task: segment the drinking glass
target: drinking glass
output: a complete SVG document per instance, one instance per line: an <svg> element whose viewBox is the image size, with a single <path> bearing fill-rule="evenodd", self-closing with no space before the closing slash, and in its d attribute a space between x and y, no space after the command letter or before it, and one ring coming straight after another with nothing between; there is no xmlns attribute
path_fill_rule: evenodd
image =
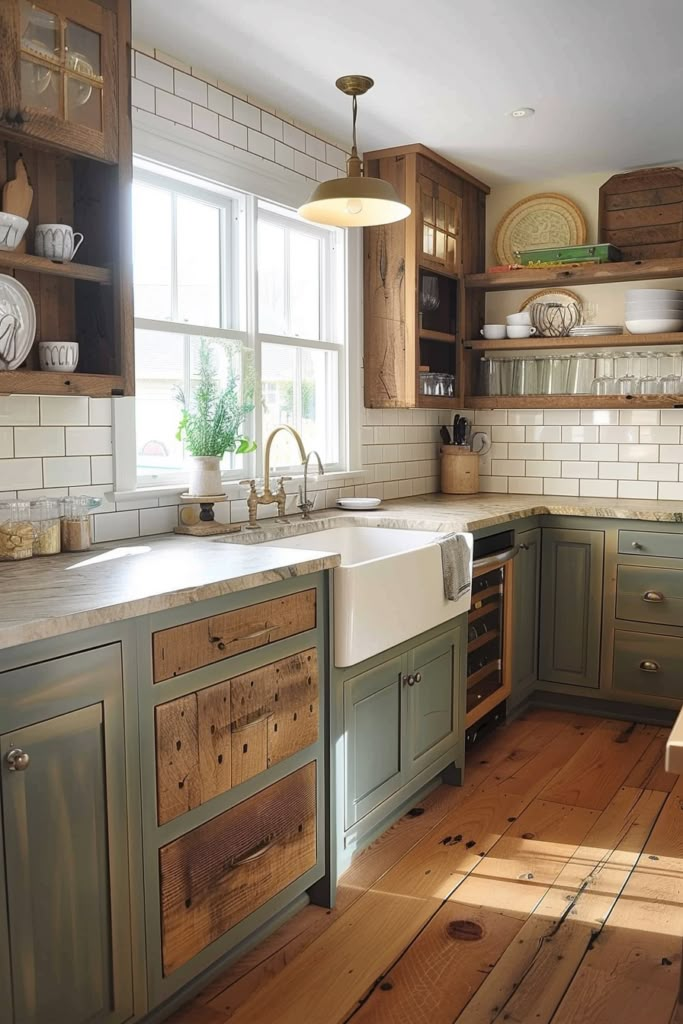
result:
<svg viewBox="0 0 683 1024"><path fill-rule="evenodd" d="M567 389L569 366L569 357L565 355L563 356L554 356L546 358L545 362L543 378L543 393L551 395L567 394Z"/></svg>
<svg viewBox="0 0 683 1024"><path fill-rule="evenodd" d="M595 375L595 358L587 352L578 352L570 356L567 386L567 392L570 394L585 394L590 393L591 385Z"/></svg>
<svg viewBox="0 0 683 1024"><path fill-rule="evenodd" d="M434 311L439 308L440 303L439 290L439 282L436 277L429 275L423 275L422 279L421 296L421 311L425 312L430 311Z"/></svg>
<svg viewBox="0 0 683 1024"><path fill-rule="evenodd" d="M617 355L616 362L617 386L617 392L622 395L631 394L636 394L638 390L638 384L639 378L635 371L637 367L637 358L633 352L626 351Z"/></svg>
<svg viewBox="0 0 683 1024"><path fill-rule="evenodd" d="M595 371L596 375L591 385L591 393L595 395L604 395L615 394L617 383L614 377L614 358L612 354L608 352L600 352L596 354L596 367Z"/></svg>
<svg viewBox="0 0 683 1024"><path fill-rule="evenodd" d="M643 394L658 394L662 388L657 374L658 364L656 355L650 352L639 352L638 356L640 360L640 369L641 375L638 384L638 393Z"/></svg>
<svg viewBox="0 0 683 1024"><path fill-rule="evenodd" d="M680 354L669 350L658 354L658 375L660 379L661 387L662 392L666 394L680 394L683 386L683 381L681 375L681 365Z"/></svg>
<svg viewBox="0 0 683 1024"><path fill-rule="evenodd" d="M512 394L521 396L537 394L537 366L538 360L534 357L521 357L513 359L512 380Z"/></svg>
<svg viewBox="0 0 683 1024"><path fill-rule="evenodd" d="M500 379L501 395L510 395L512 391L513 365L514 361L512 357L501 357L498 361L500 365Z"/></svg>
<svg viewBox="0 0 683 1024"><path fill-rule="evenodd" d="M481 394L488 396L501 396L500 364L498 359L491 357L482 357L480 361L480 388Z"/></svg>

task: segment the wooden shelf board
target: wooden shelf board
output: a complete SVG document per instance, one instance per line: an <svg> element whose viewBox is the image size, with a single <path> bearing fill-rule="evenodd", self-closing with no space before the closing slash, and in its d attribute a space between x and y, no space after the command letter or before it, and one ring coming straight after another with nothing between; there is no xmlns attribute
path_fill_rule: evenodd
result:
<svg viewBox="0 0 683 1024"><path fill-rule="evenodd" d="M444 343L455 344L457 339L455 335L446 332L421 329L418 332L420 339L435 341Z"/></svg>
<svg viewBox="0 0 683 1024"><path fill-rule="evenodd" d="M587 409L624 408L653 408L683 407L683 395L608 395L604 396L588 395L539 395L490 397L484 396L466 396L464 402L465 409L506 409L523 408L534 409L555 408L564 409L583 408Z"/></svg>
<svg viewBox="0 0 683 1024"><path fill-rule="evenodd" d="M440 265L433 265L429 263L428 258L422 258L418 256L417 264L419 269L426 273L447 278L453 281L459 280L460 276L457 272L448 270L444 267Z"/></svg>
<svg viewBox="0 0 683 1024"><path fill-rule="evenodd" d="M488 601L478 608L472 608L468 613L468 624L474 622L493 612L498 612L500 609L500 600L497 599L493 601Z"/></svg>
<svg viewBox="0 0 683 1024"><path fill-rule="evenodd" d="M479 703L466 712L465 727L469 728L482 718L486 714L504 701L510 693L510 688L502 684L501 687L495 690L488 696Z"/></svg>
<svg viewBox="0 0 683 1024"><path fill-rule="evenodd" d="M44 371L17 370L0 372L0 394L65 395L77 395L95 397L111 397L113 389L123 393L124 381L123 376L113 375L101 375L75 372L70 374Z"/></svg>
<svg viewBox="0 0 683 1024"><path fill-rule="evenodd" d="M56 263L48 259L23 253L0 251L0 270L9 269L27 271L63 277L71 279L88 281L109 286L112 282L112 273L110 269L74 263Z"/></svg>
<svg viewBox="0 0 683 1024"><path fill-rule="evenodd" d="M439 410L457 410L461 408L461 403L458 397L446 397L438 396L418 395L417 398L416 408Z"/></svg>
<svg viewBox="0 0 683 1024"><path fill-rule="evenodd" d="M497 658L488 663L480 669L473 673L467 677L467 689L472 688L496 673L500 672L502 668L501 658Z"/></svg>
<svg viewBox="0 0 683 1024"><path fill-rule="evenodd" d="M465 287L469 289L482 289L491 291L535 288L558 287L585 284L613 283L683 277L683 258L678 257L596 264L539 268L529 268L491 273L470 274L465 276Z"/></svg>
<svg viewBox="0 0 683 1024"><path fill-rule="evenodd" d="M473 640L468 642L467 651L471 653L484 646L488 643L499 637L500 634L498 630L492 630L477 637Z"/></svg>
<svg viewBox="0 0 683 1024"><path fill-rule="evenodd" d="M525 339L506 339L494 340L478 339L464 342L465 347L474 351L526 351L556 349L568 349L575 350L623 347L632 349L657 345L683 345L683 332L666 333L608 335L578 338L574 337L532 337Z"/></svg>

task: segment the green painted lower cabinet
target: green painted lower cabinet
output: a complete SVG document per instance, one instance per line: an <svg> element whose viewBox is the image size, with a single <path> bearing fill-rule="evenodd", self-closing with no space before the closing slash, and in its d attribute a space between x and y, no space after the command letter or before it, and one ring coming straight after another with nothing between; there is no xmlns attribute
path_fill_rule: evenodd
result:
<svg viewBox="0 0 683 1024"><path fill-rule="evenodd" d="M455 764L454 775L462 770L464 751L464 713L465 697L466 615L358 665L333 675L333 767L336 812L330 815L336 829L337 877L348 865L354 853L362 847L401 810L408 798L446 768Z"/></svg>
<svg viewBox="0 0 683 1024"><path fill-rule="evenodd" d="M120 643L0 674L0 751L4 866L0 851L0 885L3 891L0 912L0 983L6 974L10 983L2 985L1 1024L119 1024L133 1015L131 935L121 653ZM1 921L6 904L7 921Z"/></svg>
<svg viewBox="0 0 683 1024"><path fill-rule="evenodd" d="M541 529L535 528L516 533L515 540L519 550L513 566L513 600L512 691L510 702L513 706L521 703L535 686L538 678L539 605L541 556Z"/></svg>
<svg viewBox="0 0 683 1024"><path fill-rule="evenodd" d="M539 677L543 681L597 689L600 685L600 667L605 534L601 530L543 528L542 553Z"/></svg>

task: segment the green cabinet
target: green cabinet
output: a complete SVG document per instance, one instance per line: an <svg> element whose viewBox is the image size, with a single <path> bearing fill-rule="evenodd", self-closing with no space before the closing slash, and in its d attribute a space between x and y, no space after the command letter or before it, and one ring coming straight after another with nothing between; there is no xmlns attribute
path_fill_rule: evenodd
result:
<svg viewBox="0 0 683 1024"><path fill-rule="evenodd" d="M539 674L542 681L597 689L600 684L600 657L602 614L604 551L604 532L579 529L545 528L543 532L540 625L540 653Z"/></svg>
<svg viewBox="0 0 683 1024"><path fill-rule="evenodd" d="M541 529L535 528L516 533L516 539L519 550L513 569L512 614L513 618L512 635L511 703L515 706L526 698L538 679L539 604L541 555Z"/></svg>
<svg viewBox="0 0 683 1024"><path fill-rule="evenodd" d="M86 1024L119 1024L133 1015L133 990L121 650L120 643L0 674L0 784L4 838L4 864L0 855L0 987L3 993L0 1015L1 1024Z"/></svg>
<svg viewBox="0 0 683 1024"><path fill-rule="evenodd" d="M431 764L442 754L452 748L457 721L457 697L456 690L458 650L451 637L447 635L422 643L407 654L408 670L403 687L405 699L405 749L404 766L408 778L412 778Z"/></svg>

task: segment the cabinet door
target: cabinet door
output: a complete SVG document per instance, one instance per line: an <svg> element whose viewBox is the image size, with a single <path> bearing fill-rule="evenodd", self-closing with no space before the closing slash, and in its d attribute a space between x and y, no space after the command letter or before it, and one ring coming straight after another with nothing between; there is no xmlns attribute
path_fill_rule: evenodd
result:
<svg viewBox="0 0 683 1024"><path fill-rule="evenodd" d="M0 127L46 141L69 150L112 161L116 161L118 150L117 125L117 77L119 60L116 13L94 0L42 0L39 6L28 0L5 0L0 6L0 39L4 40L0 60L0 96L2 100Z"/></svg>
<svg viewBox="0 0 683 1024"><path fill-rule="evenodd" d="M345 828L350 827L399 789L401 782L401 698L403 658L397 657L344 682L344 720L346 771L346 803Z"/></svg>
<svg viewBox="0 0 683 1024"><path fill-rule="evenodd" d="M405 703L405 755L406 779L413 777L440 757L455 743L458 714L458 692L463 683L461 667L462 645L462 629L419 645L408 655L408 672L402 683Z"/></svg>
<svg viewBox="0 0 683 1024"><path fill-rule="evenodd" d="M455 273L460 257L458 250L458 238L460 229L461 207L461 199L440 183L421 173L418 177L418 194L421 237L418 241L418 246L421 253L421 262L442 269Z"/></svg>
<svg viewBox="0 0 683 1024"><path fill-rule="evenodd" d="M512 701L523 698L538 679L539 594L541 554L541 529L533 529L518 533L516 539L519 546L519 552L515 562L513 578L512 613L513 618L512 641Z"/></svg>
<svg viewBox="0 0 683 1024"><path fill-rule="evenodd" d="M0 736L1 782L10 965L14 1013L3 1019L21 1024L55 1024L56 1020L77 1024L118 1024L132 1015L129 890L125 790L125 769L120 680L120 658L101 666L101 670L118 669L118 704L109 697ZM11 770L12 750L21 749L30 759L24 770ZM75 665L72 686L89 680ZM41 672L52 663L43 663L32 670ZM93 691L103 681L93 677Z"/></svg>
<svg viewBox="0 0 683 1024"><path fill-rule="evenodd" d="M600 648L602 616L604 533L597 531L551 528L543 530L540 633L540 678L545 681L597 688L600 682Z"/></svg>

